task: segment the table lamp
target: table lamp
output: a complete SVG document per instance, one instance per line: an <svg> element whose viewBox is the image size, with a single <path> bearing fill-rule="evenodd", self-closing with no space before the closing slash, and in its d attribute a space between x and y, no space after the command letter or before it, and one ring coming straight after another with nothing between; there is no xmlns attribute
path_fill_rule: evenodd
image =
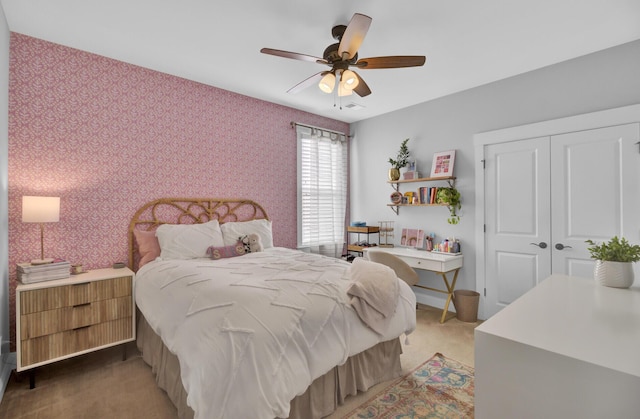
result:
<svg viewBox="0 0 640 419"><path fill-rule="evenodd" d="M50 222L58 222L60 210L60 197L22 196L22 222L29 223L39 223L41 235L41 258L32 260L31 264L44 264L53 262L54 258L44 258L44 232L43 223Z"/></svg>

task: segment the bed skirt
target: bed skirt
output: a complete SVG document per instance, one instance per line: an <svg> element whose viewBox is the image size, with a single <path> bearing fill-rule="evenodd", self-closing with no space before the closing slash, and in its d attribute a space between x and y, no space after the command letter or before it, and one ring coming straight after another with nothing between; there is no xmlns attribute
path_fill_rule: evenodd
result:
<svg viewBox="0 0 640 419"><path fill-rule="evenodd" d="M401 345L399 338L382 343L349 358L345 364L335 367L323 376L318 377L304 393L292 400L289 419L318 419L329 415L342 403L348 395L355 395L359 391L365 391L377 383L399 377L402 372L400 361ZM151 328L144 317L138 311L137 345L142 354L143 359L152 369L159 387L165 391L177 409L179 419L192 419L195 413L187 404L187 394L181 382L179 363L177 357L166 348L159 337Z"/></svg>

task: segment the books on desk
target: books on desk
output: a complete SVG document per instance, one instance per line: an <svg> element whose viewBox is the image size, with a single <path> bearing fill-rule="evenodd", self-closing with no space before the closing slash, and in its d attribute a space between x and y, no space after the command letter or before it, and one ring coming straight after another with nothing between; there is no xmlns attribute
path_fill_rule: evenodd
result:
<svg viewBox="0 0 640 419"><path fill-rule="evenodd" d="M29 263L17 263L17 279L24 284L67 278L70 278L70 262L63 260L57 259L50 263L38 265L36 265Z"/></svg>

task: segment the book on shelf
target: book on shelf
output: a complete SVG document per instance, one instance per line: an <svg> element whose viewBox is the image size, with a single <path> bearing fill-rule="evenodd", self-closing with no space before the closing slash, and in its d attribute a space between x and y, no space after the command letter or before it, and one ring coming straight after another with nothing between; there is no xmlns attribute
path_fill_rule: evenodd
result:
<svg viewBox="0 0 640 419"><path fill-rule="evenodd" d="M70 277L70 270L71 266L69 262L61 259L57 259L51 263L36 265L29 263L18 263L16 271L18 280L24 284L66 278Z"/></svg>
<svg viewBox="0 0 640 419"><path fill-rule="evenodd" d="M435 204L437 199L437 195L438 187L420 187L418 191L419 201L422 204Z"/></svg>

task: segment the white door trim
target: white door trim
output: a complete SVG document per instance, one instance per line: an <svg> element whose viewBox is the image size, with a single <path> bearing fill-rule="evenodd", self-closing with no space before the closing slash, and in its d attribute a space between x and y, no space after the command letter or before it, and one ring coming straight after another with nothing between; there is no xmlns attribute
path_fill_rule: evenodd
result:
<svg viewBox="0 0 640 419"><path fill-rule="evenodd" d="M485 145L566 133L629 123L640 122L640 104L628 106L590 113L530 124L475 134L474 139L475 171L475 223L476 229L475 234L476 250L476 291L480 293L481 299L479 306L479 317L485 320L484 307L485 301L484 297L485 279L485 238L484 230L485 220L485 199L484 170L483 165Z"/></svg>

